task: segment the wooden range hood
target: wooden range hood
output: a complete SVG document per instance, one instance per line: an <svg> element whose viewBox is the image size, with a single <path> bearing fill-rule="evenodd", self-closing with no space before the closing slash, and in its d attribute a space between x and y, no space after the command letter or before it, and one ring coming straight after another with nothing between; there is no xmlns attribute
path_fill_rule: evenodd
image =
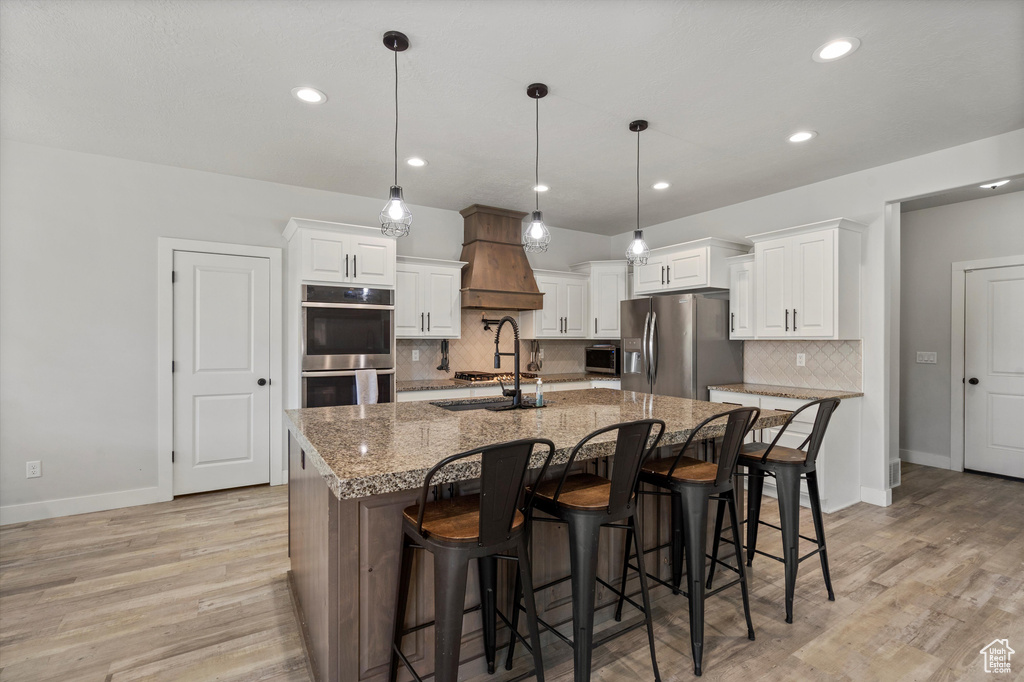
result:
<svg viewBox="0 0 1024 682"><path fill-rule="evenodd" d="M461 299L463 308L491 310L537 310L543 308L543 294L539 291L530 265L522 246L522 222L527 213L480 205L472 205L459 212L464 218L464 242L460 260L467 262L462 271Z"/></svg>

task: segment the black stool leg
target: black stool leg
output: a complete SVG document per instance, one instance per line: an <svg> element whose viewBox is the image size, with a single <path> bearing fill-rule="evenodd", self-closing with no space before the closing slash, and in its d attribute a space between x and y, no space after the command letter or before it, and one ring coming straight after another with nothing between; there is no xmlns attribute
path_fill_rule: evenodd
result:
<svg viewBox="0 0 1024 682"><path fill-rule="evenodd" d="M820 562L829 600L835 600L831 581L824 533L822 513L818 485L816 477L816 471L807 471L808 490L810 499L812 514L818 546L821 550L819 554Z"/></svg>
<svg viewBox="0 0 1024 682"><path fill-rule="evenodd" d="M456 550L436 550L434 554L435 643L435 682L456 682L458 678L464 605L466 597L466 587L468 571L468 559L464 551Z"/></svg>
<svg viewBox="0 0 1024 682"><path fill-rule="evenodd" d="M635 531L636 523L636 508L628 521L629 525L626 550L627 558L629 553L629 536L631 536L635 544L637 555L637 566L639 570L639 577L644 608L644 613L649 641L650 651L655 682L660 682L660 675L657 663L653 630L653 617L651 607L646 569L645 568L644 557L639 534ZM624 570L622 588L623 594L625 590L625 572ZM620 598L619 609L622 603Z"/></svg>
<svg viewBox="0 0 1024 682"><path fill-rule="evenodd" d="M764 473L755 469L748 468L749 475L747 480L748 484L748 511L746 531L747 535L747 567L751 566L755 555L759 524L759 520L764 481Z"/></svg>
<svg viewBox="0 0 1024 682"><path fill-rule="evenodd" d="M718 500L715 528L712 539L713 547L711 555L712 559L708 572L706 587L709 591L712 587L713 579L716 569L716 564L719 554L719 548L721 537L725 511L725 500L722 499ZM736 535L736 527L734 523L733 528L733 534Z"/></svg>
<svg viewBox="0 0 1024 682"><path fill-rule="evenodd" d="M510 620L511 624L511 633L518 632L519 616L521 610L520 603L522 592L522 584L521 571L523 570L520 562L520 567L516 574L515 582L512 594L511 605L512 612ZM510 640L506 657L505 670L512 670L515 647L517 643L517 639L512 633Z"/></svg>
<svg viewBox="0 0 1024 682"><path fill-rule="evenodd" d="M786 608L786 623L793 623L793 603L799 560L799 510L800 472L795 466L781 466L776 472L777 491L780 514L780 522L783 544L783 554L785 570Z"/></svg>
<svg viewBox="0 0 1024 682"><path fill-rule="evenodd" d="M600 530L600 517L583 514L568 515L570 548L574 643L574 682L589 682L591 677L591 664L593 640L593 628L597 562L598 558Z"/></svg>
<svg viewBox="0 0 1024 682"><path fill-rule="evenodd" d="M685 553L689 599L689 614L692 652L694 665L694 674L698 676L702 675L702 660L704 633L704 592L707 512L708 495L702 490L696 489L688 489L680 496L686 507L683 516L685 527L686 549Z"/></svg>
<svg viewBox="0 0 1024 682"><path fill-rule="evenodd" d="M727 500L733 532L733 541L739 575L744 610L748 631L748 639L753 641L755 637L754 629L752 624L750 610L747 577L743 560L742 547L739 539L738 524L735 493L731 490L723 494Z"/></svg>
<svg viewBox="0 0 1024 682"><path fill-rule="evenodd" d="M629 565L629 560L632 550L634 531L632 521L626 531L626 537L624 547L624 551L622 571L620 586L620 593L614 617L616 621L621 621L621 617L627 583L627 577Z"/></svg>
<svg viewBox="0 0 1024 682"><path fill-rule="evenodd" d="M535 598L532 581L532 570L527 551L527 542L525 538L520 540L517 549L518 560L517 585L521 581L523 594L527 616L527 624L529 632L537 682L544 682L544 672L539 631L535 603ZM510 656L506 663L507 669L511 669L511 659L512 647L510 642ZM514 642L516 636L512 633L512 641Z"/></svg>
<svg viewBox="0 0 1024 682"><path fill-rule="evenodd" d="M495 671L496 633L496 596L497 574L497 557L481 557L477 560L478 564L478 571L485 658L489 675Z"/></svg>
<svg viewBox="0 0 1024 682"><path fill-rule="evenodd" d="M397 651L401 646L401 633L405 625L406 611L411 578L413 556L412 541L404 532L400 560L400 570L398 592L397 596L393 629L393 644L389 669L389 682L396 682L397 678L399 659Z"/></svg>
<svg viewBox="0 0 1024 682"><path fill-rule="evenodd" d="M683 503L682 496L677 492L673 492L671 498L671 517L672 525L671 534L670 557L672 580L675 595L681 594L679 588L682 582L683 560L685 541L685 533L683 515Z"/></svg>

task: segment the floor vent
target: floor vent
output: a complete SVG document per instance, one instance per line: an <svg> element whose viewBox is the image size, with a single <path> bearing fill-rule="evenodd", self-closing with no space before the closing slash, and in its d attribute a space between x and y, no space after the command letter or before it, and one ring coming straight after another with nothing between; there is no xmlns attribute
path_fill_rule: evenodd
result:
<svg viewBox="0 0 1024 682"><path fill-rule="evenodd" d="M896 459L889 462L889 487L892 488L899 487L901 482L901 460Z"/></svg>

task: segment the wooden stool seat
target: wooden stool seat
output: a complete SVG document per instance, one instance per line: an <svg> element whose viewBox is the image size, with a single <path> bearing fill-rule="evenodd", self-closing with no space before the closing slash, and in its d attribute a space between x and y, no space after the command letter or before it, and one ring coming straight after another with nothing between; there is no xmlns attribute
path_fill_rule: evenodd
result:
<svg viewBox="0 0 1024 682"><path fill-rule="evenodd" d="M565 478L557 503L569 509L582 510L597 510L607 508L609 504L611 489L611 480L592 474L580 473L570 475ZM536 495L546 500L552 500L559 483L558 478L542 482L536 486Z"/></svg>
<svg viewBox="0 0 1024 682"><path fill-rule="evenodd" d="M767 461L782 464L804 464L807 459L807 452L798 449L775 445L769 453ZM740 451L740 464L746 466L745 460L755 460L760 463L768 444L759 442L743 444Z"/></svg>
<svg viewBox="0 0 1024 682"><path fill-rule="evenodd" d="M423 519L422 531L435 538L455 542L476 542L479 538L480 495L474 494L430 502L426 504ZM413 505L404 509L403 514L406 520L415 526L420 506ZM525 518L521 512L516 509L512 528L517 529L525 523Z"/></svg>
<svg viewBox="0 0 1024 682"><path fill-rule="evenodd" d="M671 477L675 480L698 483L714 483L716 478L718 469L717 464L684 456L679 459ZM676 456L654 460L650 460L642 466L643 473L666 476L674 463L676 463Z"/></svg>

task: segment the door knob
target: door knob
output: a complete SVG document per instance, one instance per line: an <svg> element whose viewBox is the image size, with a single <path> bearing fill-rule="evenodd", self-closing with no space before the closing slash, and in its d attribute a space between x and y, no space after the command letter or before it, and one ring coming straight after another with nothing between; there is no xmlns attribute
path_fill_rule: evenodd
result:
<svg viewBox="0 0 1024 682"><path fill-rule="evenodd" d="M979 379L975 378L971 378L968 382L969 383L972 385L976 385L979 383Z"/></svg>
<svg viewBox="0 0 1024 682"><path fill-rule="evenodd" d="M267 384L267 380L264 378L260 378L257 382L259 386L263 386Z"/></svg>

